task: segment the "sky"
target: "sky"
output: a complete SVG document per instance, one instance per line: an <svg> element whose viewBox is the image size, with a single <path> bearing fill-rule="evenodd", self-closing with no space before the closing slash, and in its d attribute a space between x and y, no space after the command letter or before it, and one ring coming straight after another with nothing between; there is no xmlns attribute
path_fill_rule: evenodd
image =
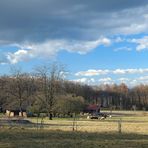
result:
<svg viewBox="0 0 148 148"><path fill-rule="evenodd" d="M148 0L78 0L5 0L1 0L0 3L0 75L9 74L11 73L10 68L14 66L19 67L25 72L31 72L36 66L47 64L50 62L59 62L66 66L66 71L68 71L67 79L73 81L91 85L108 84L115 84L125 83L129 86L133 86L141 84L148 84L148 6Z"/></svg>

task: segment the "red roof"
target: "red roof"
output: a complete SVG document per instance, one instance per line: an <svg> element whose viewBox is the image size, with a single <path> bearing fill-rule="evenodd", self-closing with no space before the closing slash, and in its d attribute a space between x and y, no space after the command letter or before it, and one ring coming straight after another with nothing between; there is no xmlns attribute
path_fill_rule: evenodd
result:
<svg viewBox="0 0 148 148"><path fill-rule="evenodd" d="M89 106L88 104L87 110L95 110L99 109L99 105L94 104L90 104Z"/></svg>

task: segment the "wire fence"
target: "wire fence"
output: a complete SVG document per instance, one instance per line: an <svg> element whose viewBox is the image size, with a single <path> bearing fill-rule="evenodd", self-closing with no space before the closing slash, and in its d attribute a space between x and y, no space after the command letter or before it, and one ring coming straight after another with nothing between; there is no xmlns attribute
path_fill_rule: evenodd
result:
<svg viewBox="0 0 148 148"><path fill-rule="evenodd" d="M41 129L50 130L59 130L68 131L87 132L106 132L131 133L135 133L148 134L148 121L125 121L121 119L117 120L102 120L104 121L94 119L90 120L84 120L76 118L73 118L73 120L53 120L49 121L45 120L40 120L36 119L36 122L31 122L30 120L26 119L0 119L0 128L4 128L13 129L17 128L24 129L32 129L43 130Z"/></svg>

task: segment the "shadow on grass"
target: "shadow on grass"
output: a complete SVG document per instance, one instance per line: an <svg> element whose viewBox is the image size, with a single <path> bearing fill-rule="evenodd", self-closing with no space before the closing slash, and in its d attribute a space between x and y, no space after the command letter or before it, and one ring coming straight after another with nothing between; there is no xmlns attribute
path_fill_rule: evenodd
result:
<svg viewBox="0 0 148 148"><path fill-rule="evenodd" d="M7 147L8 148L51 148L80 148L78 147L87 148L96 148L100 147L113 148L126 148L130 147L137 148L147 148L148 146L148 135L133 134L129 134L123 133L122 134L116 133L98 133L78 132L62 131L42 130L19 130L15 129L11 130L6 129L2 129L0 132L0 147L3 148Z"/></svg>

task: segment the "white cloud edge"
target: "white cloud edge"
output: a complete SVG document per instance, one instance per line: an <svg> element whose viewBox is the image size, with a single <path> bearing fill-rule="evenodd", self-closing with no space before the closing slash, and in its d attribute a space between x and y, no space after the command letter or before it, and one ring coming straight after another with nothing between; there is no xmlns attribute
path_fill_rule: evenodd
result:
<svg viewBox="0 0 148 148"><path fill-rule="evenodd" d="M92 41L75 41L57 40L49 40L43 43L38 44L40 43L35 44L31 43L26 43L19 45L21 44L16 44L10 45L19 48L16 52L12 53L13 52L8 52L6 55L6 61L0 63L6 63L15 64L22 61L26 61L30 60L34 58L48 58L55 57L58 52L62 50L65 50L69 52L75 52L79 54L85 54L89 52L97 47L101 45L108 46L111 44L111 40L108 38L104 37L100 37L98 40Z"/></svg>
<svg viewBox="0 0 148 148"><path fill-rule="evenodd" d="M72 80L73 82L85 84L90 85L104 85L108 84L109 85L118 84L118 85L122 83L125 83L127 86L132 87L142 84L144 85L148 85L148 76L140 76L142 77L132 78L134 79L130 78L124 77L114 79L110 77L106 77L98 79L91 77L92 78L84 77L78 79L74 79Z"/></svg>
<svg viewBox="0 0 148 148"><path fill-rule="evenodd" d="M114 50L115 52L120 51L130 51L134 50L130 47L122 46L124 47L115 48Z"/></svg>
<svg viewBox="0 0 148 148"><path fill-rule="evenodd" d="M86 71L80 71L76 73L75 72L75 76L88 76L86 77L97 76L111 74L119 75L132 74L139 74L148 73L148 68L140 68L136 69L137 68L133 69L114 69L116 70L104 69L105 70L101 69L97 69L99 70L94 69L90 69Z"/></svg>
<svg viewBox="0 0 148 148"><path fill-rule="evenodd" d="M135 43L137 44L136 49L137 51L148 50L148 36L144 36L144 37L136 39L134 37L131 41L130 39L130 42Z"/></svg>
<svg viewBox="0 0 148 148"><path fill-rule="evenodd" d="M64 50L68 51L69 52L74 52L80 54L85 54L100 46L101 45L108 46L114 43L123 42L127 42L136 44L136 51L148 50L148 36L146 36L139 38L135 38L129 39L127 36L127 40L125 37L121 37L119 36L113 39L101 36L98 40L90 41L77 41L57 40L49 40L42 43L30 43L26 42L22 44L13 44L9 45L12 47L16 47L19 49L15 52L10 52L6 53L6 61L1 61L1 64L7 64L5 63L15 64L22 61L28 61L34 58L51 58L56 56L59 51ZM124 46L123 47L115 48L114 51L123 51L121 50L131 51L133 50L132 47Z"/></svg>

